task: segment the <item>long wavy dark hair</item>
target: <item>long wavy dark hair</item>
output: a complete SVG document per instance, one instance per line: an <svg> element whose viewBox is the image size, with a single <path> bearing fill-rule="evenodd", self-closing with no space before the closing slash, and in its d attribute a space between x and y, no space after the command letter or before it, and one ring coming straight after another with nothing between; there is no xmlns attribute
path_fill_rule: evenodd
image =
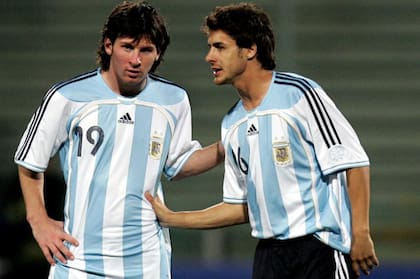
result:
<svg viewBox="0 0 420 279"><path fill-rule="evenodd" d="M138 40L146 38L152 42L156 47L159 54L159 59L155 61L151 69L152 74L155 71L163 59L164 54L170 41L169 35L167 31L166 24L164 18L159 14L155 8L145 1L136 3L124 2L116 6L112 11L102 29L102 37L97 52L97 61L103 71L108 71L110 64L110 57L105 51L104 41L107 37L113 44L118 37L129 37Z"/></svg>

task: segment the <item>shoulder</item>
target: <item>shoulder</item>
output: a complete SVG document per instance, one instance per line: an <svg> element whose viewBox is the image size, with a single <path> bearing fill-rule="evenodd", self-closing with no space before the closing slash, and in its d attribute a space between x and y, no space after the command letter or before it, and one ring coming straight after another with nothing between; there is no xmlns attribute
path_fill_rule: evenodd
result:
<svg viewBox="0 0 420 279"><path fill-rule="evenodd" d="M275 72L273 83L282 86L291 90L299 91L301 93L305 93L309 91L317 89L322 87L318 84L318 83L311 79L302 75L296 74L297 73L285 72Z"/></svg>
<svg viewBox="0 0 420 279"><path fill-rule="evenodd" d="M59 82L52 86L50 90L58 90L64 88L69 88L77 86L90 80L98 75L98 70L94 70L80 74L67 80Z"/></svg>
<svg viewBox="0 0 420 279"><path fill-rule="evenodd" d="M138 96L143 100L158 103L164 105L171 105L179 103L188 100L187 91L183 87L176 83L155 74L149 74L149 83L145 91Z"/></svg>
<svg viewBox="0 0 420 279"><path fill-rule="evenodd" d="M94 70L80 74L69 79L55 84L48 90L46 96L55 95L58 93L68 99L75 100L86 98L89 98L89 91L99 87L95 86L96 78L99 74L97 69ZM79 94L80 91L83 94Z"/></svg>
<svg viewBox="0 0 420 279"><path fill-rule="evenodd" d="M245 111L242 106L242 104L240 100L238 100L228 111L224 117L222 121L222 126L225 128L227 128L233 125L237 122L244 118L246 115Z"/></svg>
<svg viewBox="0 0 420 279"><path fill-rule="evenodd" d="M285 72L276 72L275 71L269 96L264 104L265 108L272 108L274 107L283 109L287 109L292 107L304 100L307 102L318 102L319 98L324 98L325 93L319 84L310 78L295 73Z"/></svg>
<svg viewBox="0 0 420 279"><path fill-rule="evenodd" d="M149 74L150 79L154 82L162 86L165 86L169 88L174 88L172 89L177 90L186 91L185 88L184 88L178 84L163 77L159 75L155 74Z"/></svg>

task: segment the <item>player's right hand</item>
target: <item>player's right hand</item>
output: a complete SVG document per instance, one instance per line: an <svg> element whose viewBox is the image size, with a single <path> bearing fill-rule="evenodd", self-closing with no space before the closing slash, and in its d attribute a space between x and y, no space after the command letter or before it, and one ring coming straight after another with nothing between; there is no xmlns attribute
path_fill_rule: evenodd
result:
<svg viewBox="0 0 420 279"><path fill-rule="evenodd" d="M68 234L64 230L64 222L54 220L50 218L46 218L42 220L37 222L32 222L31 225L33 235L46 259L51 265L55 265L56 261L55 261L54 257L61 262L67 263L67 260L73 260L74 256L66 246L64 243L67 242L72 245L78 246L78 242L75 238Z"/></svg>
<svg viewBox="0 0 420 279"><path fill-rule="evenodd" d="M146 193L145 191L145 197L147 200L151 205L158 219L161 226L166 227L170 227L170 225L168 222L168 218L171 213L173 213L170 209L169 210L156 194L156 196L155 197L150 194L151 193L147 191Z"/></svg>

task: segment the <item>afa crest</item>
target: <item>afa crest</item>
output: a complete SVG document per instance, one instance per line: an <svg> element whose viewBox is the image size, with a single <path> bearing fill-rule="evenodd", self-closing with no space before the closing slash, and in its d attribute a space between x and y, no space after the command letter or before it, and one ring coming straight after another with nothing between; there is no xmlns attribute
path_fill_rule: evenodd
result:
<svg viewBox="0 0 420 279"><path fill-rule="evenodd" d="M153 136L150 142L149 153L152 158L157 160L161 158L163 146L163 141L162 137Z"/></svg>
<svg viewBox="0 0 420 279"><path fill-rule="evenodd" d="M272 148L273 152L273 156L274 162L278 165L287 165L291 163L292 161L292 156L289 142L274 142Z"/></svg>

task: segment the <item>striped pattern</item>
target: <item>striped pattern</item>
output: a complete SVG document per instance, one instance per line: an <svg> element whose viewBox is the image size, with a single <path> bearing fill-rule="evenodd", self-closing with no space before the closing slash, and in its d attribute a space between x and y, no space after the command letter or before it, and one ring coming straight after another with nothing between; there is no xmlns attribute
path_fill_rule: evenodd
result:
<svg viewBox="0 0 420 279"><path fill-rule="evenodd" d="M85 74L80 75L68 81L56 84L50 89L47 92L43 98L41 105L38 107L31 119L23 145L20 149L17 154L16 159L20 161L24 161L29 151L35 134L38 129L40 123L51 99L56 92L61 88L66 85L86 79L95 76L97 71L96 70Z"/></svg>
<svg viewBox="0 0 420 279"><path fill-rule="evenodd" d="M150 77L144 90L135 98L126 98L112 92L107 86L97 70L56 85L49 90L33 117L20 143L15 156L16 163L35 171L42 171L46 169L51 156L58 152L60 159L67 190L64 210L64 229L81 243L78 247L68 247L76 258L66 264L58 262L50 273L50 278L91 278L92 273L99 277L116 278L141 278L145 279L170 278L171 247L168 234L158 225L154 212L144 197L145 190L162 196L161 177L163 173L169 178L175 176L192 153L200 147L198 143L191 140L191 111L186 92L180 87L162 78Z"/></svg>
<svg viewBox="0 0 420 279"><path fill-rule="evenodd" d="M272 238L289 239L311 234L315 234L325 243L345 253L350 250L350 211L343 169L370 164L368 158L352 128L319 85L307 78L291 73L273 73L272 83L269 90L260 105L251 112L246 111L240 102L224 117L222 124L222 139L226 151L223 199L228 203L247 203L253 236L262 239Z"/></svg>
<svg viewBox="0 0 420 279"><path fill-rule="evenodd" d="M351 277L350 278L348 267L344 256L342 252L335 250L334 251L334 259L336 268L335 270L334 279L350 279Z"/></svg>
<svg viewBox="0 0 420 279"><path fill-rule="evenodd" d="M294 75L282 73L276 73L274 83L293 86L299 89L304 95L309 105L311 111L322 134L322 136L328 148L332 146L332 145L341 144L341 141L338 135L330 116L327 111L323 102L313 86L309 82L308 80Z"/></svg>

